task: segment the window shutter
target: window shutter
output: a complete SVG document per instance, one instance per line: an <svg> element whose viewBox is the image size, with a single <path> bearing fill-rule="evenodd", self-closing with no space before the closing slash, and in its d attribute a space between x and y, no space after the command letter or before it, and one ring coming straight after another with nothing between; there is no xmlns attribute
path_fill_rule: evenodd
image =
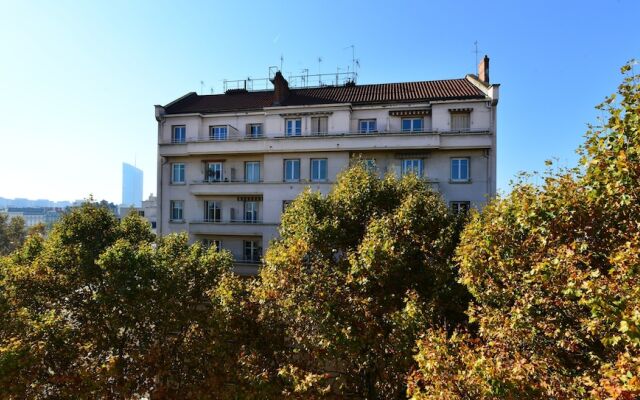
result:
<svg viewBox="0 0 640 400"><path fill-rule="evenodd" d="M328 118L326 117L323 117L319 118L319 132L322 133L327 133L328 131Z"/></svg>
<svg viewBox="0 0 640 400"><path fill-rule="evenodd" d="M245 132L247 136L250 136L251 134L251 124L246 124L246 128Z"/></svg>

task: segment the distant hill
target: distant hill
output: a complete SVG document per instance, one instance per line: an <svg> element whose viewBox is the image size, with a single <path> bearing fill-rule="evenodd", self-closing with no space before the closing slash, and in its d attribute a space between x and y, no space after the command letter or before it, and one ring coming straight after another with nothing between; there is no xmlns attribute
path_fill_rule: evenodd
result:
<svg viewBox="0 0 640 400"><path fill-rule="evenodd" d="M45 199L29 200L31 199L21 198L9 199L0 197L0 208L10 207L55 207L62 208L70 206L74 203L73 202L67 201L53 201Z"/></svg>

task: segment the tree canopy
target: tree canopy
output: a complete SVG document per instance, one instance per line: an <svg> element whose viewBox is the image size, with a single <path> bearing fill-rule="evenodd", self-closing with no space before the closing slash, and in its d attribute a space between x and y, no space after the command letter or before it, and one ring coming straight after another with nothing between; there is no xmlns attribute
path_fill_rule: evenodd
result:
<svg viewBox="0 0 640 400"><path fill-rule="evenodd" d="M186 235L171 235L155 241L147 222L133 214L118 222L109 210L94 203L87 203L66 214L46 239L39 235L29 236L21 250L3 259L0 264L0 398L130 398L146 394L152 398L201 398L209 394L219 398L231 398L244 388L234 368L241 348L241 331L249 331L250 322L233 312L230 296L241 305L243 286L231 273L232 258L229 253L207 250L198 244L189 246Z"/></svg>
<svg viewBox="0 0 640 400"><path fill-rule="evenodd" d="M270 245L253 297L260 305L259 316L261 323L274 326L273 331L285 340L281 348L273 350L277 375L284 380L284 393L302 398L404 398L406 375L413 364L412 354L418 332L426 326L439 327L453 326L465 319L463 312L467 305L467 293L457 281L452 256L458 240L461 219L450 213L439 194L431 190L426 182L412 175L398 179L392 176L380 179L364 165L358 164L341 174L329 195L323 196L316 192L306 191L291 204L283 215L279 240Z"/></svg>
<svg viewBox="0 0 640 400"><path fill-rule="evenodd" d="M440 330L429 330L421 342L417 360L420 366L410 381L410 395L415 399L563 398L634 399L640 396L640 88L637 76L627 76L617 92L599 106L608 116L601 127L590 127L581 150L581 167L568 171L549 171L540 187L521 181L507 197L497 199L473 217L463 234L456 256L460 266L460 280L474 296L469 315L478 330L461 330L450 336ZM629 65L622 69L628 75Z"/></svg>

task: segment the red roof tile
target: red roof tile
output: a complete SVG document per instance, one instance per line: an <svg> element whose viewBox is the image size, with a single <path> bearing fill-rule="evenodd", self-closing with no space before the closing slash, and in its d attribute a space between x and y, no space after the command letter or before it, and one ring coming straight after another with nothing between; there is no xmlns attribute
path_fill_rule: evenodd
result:
<svg viewBox="0 0 640 400"><path fill-rule="evenodd" d="M350 103L356 105L387 103L401 103L421 101L464 99L485 99L484 93L466 79L452 79L448 80L396 83L378 84L347 86L334 86L300 89L291 89L290 95L282 106L292 106L337 103ZM239 92L216 95L199 95L192 93L166 106L166 114L197 113L213 113L255 110L272 106L273 100L273 91L256 91L254 92Z"/></svg>

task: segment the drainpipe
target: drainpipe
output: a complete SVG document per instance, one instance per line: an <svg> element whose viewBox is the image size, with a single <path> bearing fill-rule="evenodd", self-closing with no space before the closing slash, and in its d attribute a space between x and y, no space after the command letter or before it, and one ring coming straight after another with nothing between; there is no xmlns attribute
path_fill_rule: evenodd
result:
<svg viewBox="0 0 640 400"><path fill-rule="evenodd" d="M162 193L163 173L163 166L166 162L166 159L159 154L159 147L162 140L162 130L166 120L164 107L157 105L155 107L155 117L158 123L157 133L158 145L157 179L157 199L156 228L157 236L160 237L163 235L163 197Z"/></svg>

